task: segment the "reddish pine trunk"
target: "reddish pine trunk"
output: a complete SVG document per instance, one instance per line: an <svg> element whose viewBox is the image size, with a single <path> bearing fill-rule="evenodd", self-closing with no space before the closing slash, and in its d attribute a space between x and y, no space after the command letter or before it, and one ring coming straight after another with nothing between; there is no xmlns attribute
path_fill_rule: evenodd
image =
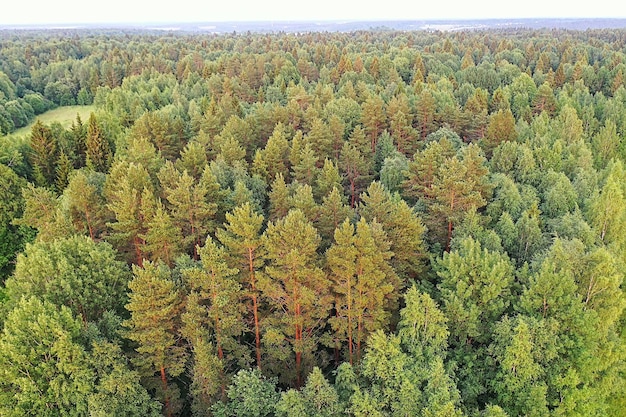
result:
<svg viewBox="0 0 626 417"><path fill-rule="evenodd" d="M168 387L167 383L167 379L164 366L161 366L160 370L161 380L163 388L164 396L164 405L167 417L172 417L172 414L169 401Z"/></svg>
<svg viewBox="0 0 626 417"><path fill-rule="evenodd" d="M256 363L259 370L261 369L261 357L260 334L260 330L258 312L258 303L256 293L255 278L254 273L254 269L252 248L248 248L248 262L250 278L250 285L252 290L253 314L255 330Z"/></svg>
<svg viewBox="0 0 626 417"><path fill-rule="evenodd" d="M141 246L145 243L142 239L137 236L136 236L133 241L135 250L136 262L136 263L139 267L143 267L143 254L141 248Z"/></svg>
<svg viewBox="0 0 626 417"><path fill-rule="evenodd" d="M91 221L89 212L86 208L85 210L85 215L88 228L90 237L92 240L96 240L95 239L93 228L91 224Z"/></svg>
<svg viewBox="0 0 626 417"><path fill-rule="evenodd" d="M294 311L295 324L294 328L295 334L295 360L296 382L296 387L298 390L301 386L301 366L302 354L301 349L302 331L299 322L301 315L300 305L298 301L297 294L297 288L294 284L293 297L295 306Z"/></svg>
<svg viewBox="0 0 626 417"><path fill-rule="evenodd" d="M448 224L448 231L445 250L446 252L450 252L450 246L453 228L453 226L452 221L449 221Z"/></svg>
<svg viewBox="0 0 626 417"><path fill-rule="evenodd" d="M353 346L352 323L352 315L351 302L352 304L351 295L351 281L352 280L348 279L347 294L347 302L348 334L349 356L349 361L352 366L353 364Z"/></svg>

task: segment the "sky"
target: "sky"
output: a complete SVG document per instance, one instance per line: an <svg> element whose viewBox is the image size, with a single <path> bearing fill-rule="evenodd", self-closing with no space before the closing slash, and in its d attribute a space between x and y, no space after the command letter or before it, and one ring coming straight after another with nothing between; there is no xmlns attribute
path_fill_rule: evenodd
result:
<svg viewBox="0 0 626 417"><path fill-rule="evenodd" d="M274 0L176 0L165 2L154 0L107 0L101 1L67 0L13 0L4 6L0 18L0 25L94 23L135 23L253 21L294 21L338 20L343 21L461 19L559 17L603 17L626 18L626 2L613 0L595 0L591 2L536 0L510 1L480 0L326 0L302 1Z"/></svg>

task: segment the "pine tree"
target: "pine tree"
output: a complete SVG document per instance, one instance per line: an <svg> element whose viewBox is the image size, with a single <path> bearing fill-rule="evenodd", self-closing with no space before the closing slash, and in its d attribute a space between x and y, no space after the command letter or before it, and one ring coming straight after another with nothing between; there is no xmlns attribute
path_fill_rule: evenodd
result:
<svg viewBox="0 0 626 417"><path fill-rule="evenodd" d="M394 255L391 261L394 270L403 282L417 278L423 269L424 259L426 251L424 239L426 229L422 221L406 202L397 196L392 197L379 182L372 182L366 192L362 194L358 213L370 223L376 222L380 224L391 244L390 250Z"/></svg>
<svg viewBox="0 0 626 417"><path fill-rule="evenodd" d="M352 220L355 216L355 211L347 205L345 196L341 193L337 187L333 187L332 191L323 197L322 203L319 207L318 213L319 215L315 225L322 239L320 246L323 249L328 248L331 244L335 230L341 225L344 220L348 218Z"/></svg>
<svg viewBox="0 0 626 417"><path fill-rule="evenodd" d="M269 194L269 220L274 221L283 217L286 216L289 210L289 199L290 193L282 175L279 174L271 185L271 190Z"/></svg>
<svg viewBox="0 0 626 417"><path fill-rule="evenodd" d="M239 302L241 286L234 278L240 270L227 267L225 250L217 246L209 235L204 246L199 250L201 267L182 270L183 278L191 290L187 303L188 307L184 315L185 327L192 327L187 333L194 350L197 343L208 342L213 346L219 362L219 367L222 371L217 381L212 381L222 386L222 396L224 396L226 383L223 371L228 370L245 354L237 340L243 332L242 319L243 312ZM208 339L201 337L202 333L210 335ZM199 377L200 373L196 371L194 376ZM195 360L201 361L202 357Z"/></svg>
<svg viewBox="0 0 626 417"><path fill-rule="evenodd" d="M389 243L384 241L376 240L371 227L362 218L357 224L356 231L347 219L335 232L335 243L326 252L326 261L331 273L330 278L334 284L336 316L330 319L337 341L348 343L348 358L351 365L354 359L359 360L361 356L361 346L369 334L386 326L389 314L385 309L385 299L394 289L393 282L397 279L388 262L392 254L388 251Z"/></svg>
<svg viewBox="0 0 626 417"><path fill-rule="evenodd" d="M377 142L380 135L384 130L386 126L386 116L384 106L384 101L377 95L371 95L362 105L362 117L365 131L370 141L370 147L372 155L376 150Z"/></svg>
<svg viewBox="0 0 626 417"><path fill-rule="evenodd" d="M197 259L197 247L202 244L207 234L215 229L215 220L219 206L223 199L219 184L207 164L204 169L198 182L184 170L181 174L176 171L162 169L159 174L159 179L163 188L163 192L171 211L172 219L180 231L183 237L183 247L186 252L192 255Z"/></svg>
<svg viewBox="0 0 626 417"><path fill-rule="evenodd" d="M112 229L109 239L119 251L127 255L136 265L141 265L144 257L143 250L144 240L142 236L146 236L147 220L143 215L146 205L153 205L155 199L149 175L144 166L133 163L119 162L112 168L105 185L105 194L108 202L107 206L114 215L115 220L106 224Z"/></svg>
<svg viewBox="0 0 626 417"><path fill-rule="evenodd" d="M304 372L312 363L325 325L329 306L329 290L325 275L317 265L318 261L316 252L320 241L319 235L300 210L292 210L283 218L269 224L263 238L263 244L267 250L268 263L264 272L261 289L273 308L273 315L267 319L268 323L264 337L267 354L279 360L275 364L284 380L293 383L297 388L302 385Z"/></svg>
<svg viewBox="0 0 626 417"><path fill-rule="evenodd" d="M129 283L129 302L126 307L130 313L130 318L123 323L128 330L126 336L137 344L136 350L137 355L132 359L142 374L149 378L157 375L160 382L156 387L159 391L159 397L163 401L165 414L169 417L175 414L173 407L175 388L170 379L178 376L184 371L186 352L184 347L181 343L180 326L180 316L183 305L181 293L172 279L170 269L163 265L159 266L148 261L142 267L133 266L134 279Z"/></svg>
<svg viewBox="0 0 626 417"><path fill-rule="evenodd" d="M143 250L148 258L153 262L161 261L170 267L172 267L175 259L181 254L181 242L183 239L179 228L176 227L171 217L165 210L160 202L157 202L155 210L151 213L146 213L146 207L143 208L143 216L146 220L146 232L140 236L144 241Z"/></svg>
<svg viewBox="0 0 626 417"><path fill-rule="evenodd" d="M350 204L352 208L356 207L358 201L358 197L363 190L365 184L370 177L370 167L368 163L361 153L357 149L346 142L341 150L340 161L340 166L345 176L347 183L347 193L350 197Z"/></svg>
<svg viewBox="0 0 626 417"><path fill-rule="evenodd" d="M226 213L226 222L223 229L218 229L216 236L226 249L228 262L231 267L239 269L239 280L244 292L243 296L250 300L245 304L248 311L247 320L251 318L255 341L256 365L260 370L262 366L261 333L261 322L260 318L261 308L261 303L258 285L258 272L264 267L266 252L261 240L261 228L263 224L263 216L254 212L248 203L234 209L232 213Z"/></svg>

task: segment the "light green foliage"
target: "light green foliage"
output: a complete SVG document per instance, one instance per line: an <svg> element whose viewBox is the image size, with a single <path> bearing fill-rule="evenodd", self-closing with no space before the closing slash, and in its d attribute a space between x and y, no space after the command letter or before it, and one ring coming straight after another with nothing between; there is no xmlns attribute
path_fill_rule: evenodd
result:
<svg viewBox="0 0 626 417"><path fill-rule="evenodd" d="M94 391L94 373L90 366L87 353L80 343L81 324L66 307L59 308L50 303L32 297L21 299L6 320L0 341L0 414L7 416L37 415L42 416L81 416L88 415L88 395Z"/></svg>
<svg viewBox="0 0 626 417"><path fill-rule="evenodd" d="M498 325L495 332L494 355L499 364L499 368L496 372L496 376L492 381L500 404L512 415L518 415L539 416L548 414L546 396L547 386L542 380L545 370L541 365L540 361L555 352L543 348L542 343L548 342L544 338L546 329L534 320L521 317L514 320L506 318Z"/></svg>
<svg viewBox="0 0 626 417"><path fill-rule="evenodd" d="M443 258L437 262L437 273L441 280L439 287L443 301L444 310L449 320L450 331L456 343L463 344L475 340L482 343L487 342L490 333L489 329L507 309L510 304L510 288L513 281L513 267L507 256L483 249L479 243L471 238L466 238L459 245L459 250L444 254Z"/></svg>
<svg viewBox="0 0 626 417"><path fill-rule="evenodd" d="M205 237L209 232L213 232L215 228L214 222L221 200L220 186L217 182L208 165L206 164L199 179L195 179L185 171L181 173L174 170L163 168L159 174L159 179L163 188L163 193L170 209L172 220L182 237L183 248L187 253L192 254L197 260L197 246L202 244Z"/></svg>
<svg viewBox="0 0 626 417"><path fill-rule="evenodd" d="M106 224L111 230L107 240L113 243L116 248L130 259L134 259L135 263L141 265L143 258L143 246L144 242L141 236L145 234L147 220L141 215L146 205L154 205L154 198L153 185L148 172L143 165L121 161L114 164L106 180L104 192L108 202L107 207L114 215L115 220Z"/></svg>
<svg viewBox="0 0 626 417"><path fill-rule="evenodd" d="M152 399L146 390L139 382L139 373L129 369L127 361L119 346L109 342L100 341L93 344L89 359L89 363L96 375L96 383L94 391L88 398L89 416L96 417L111 417L124 415L130 417L156 417L161 416L161 407L159 403Z"/></svg>
<svg viewBox="0 0 626 417"><path fill-rule="evenodd" d="M193 346L199 334L211 334L210 340L215 346L217 354L220 360L231 362L243 354L239 351L237 339L242 334L242 310L239 301L239 294L241 287L234 278L240 270L233 268L229 268L226 262L225 252L223 248L217 246L209 235L205 244L199 251L201 267L182 270L183 279L190 290L185 321L191 327L188 332L190 336L188 338ZM205 331L197 327L201 327L211 332ZM228 354L229 358L225 359L225 354Z"/></svg>
<svg viewBox="0 0 626 417"><path fill-rule="evenodd" d="M342 407L340 406L338 394L325 378L319 368L315 367L309 375L306 383L301 391L290 390L286 392L282 393L280 401L276 405L276 417L329 417L338 415L343 412Z"/></svg>
<svg viewBox="0 0 626 417"><path fill-rule="evenodd" d="M85 321L96 321L104 311L110 310L121 312L126 299L126 286L130 278L130 274L126 265L116 259L116 254L109 244L103 242L97 243L86 237L77 236L58 240L51 242L39 242L28 244L23 254L18 255L15 274L6 281L7 294L14 304L22 297L36 296L57 306L68 306L76 316L80 316Z"/></svg>
<svg viewBox="0 0 626 417"><path fill-rule="evenodd" d="M438 355L445 355L449 333L447 326L448 319L438 307L434 300L426 293L422 293L414 286L407 290L405 294L405 306L400 313L401 318L399 323L400 329L399 334L404 344L415 358L431 358Z"/></svg>
<svg viewBox="0 0 626 417"><path fill-rule="evenodd" d="M318 211L319 215L315 225L322 239L321 248L327 248L330 246L335 230L347 218L352 220L355 216L355 212L346 203L346 199L338 187L334 187L328 194L324 196Z"/></svg>
<svg viewBox="0 0 626 417"><path fill-rule="evenodd" d="M106 229L106 223L109 219L111 214L107 209L105 200L103 194L103 188L105 180L105 176L99 173L80 170L74 172L70 179L66 189L63 193L63 197L67 202L68 216L75 230L79 233L87 235L93 239L99 238Z"/></svg>
<svg viewBox="0 0 626 417"><path fill-rule="evenodd" d="M264 220L263 216L253 211L251 204L247 203L234 209L232 213L227 213L224 228L217 231L217 237L225 248L225 259L228 265L239 270L238 280L241 285L242 298L248 299L244 302L248 320L252 315L253 328L255 335L255 345L257 366L261 367L261 357L259 307L258 273L265 264L266 250L261 241L261 228Z"/></svg>
<svg viewBox="0 0 626 417"><path fill-rule="evenodd" d="M276 381L263 377L259 370L240 370L233 378L227 394L228 398L228 402L218 402L212 408L214 417L268 417L273 416L276 405L279 401L280 396L276 388Z"/></svg>

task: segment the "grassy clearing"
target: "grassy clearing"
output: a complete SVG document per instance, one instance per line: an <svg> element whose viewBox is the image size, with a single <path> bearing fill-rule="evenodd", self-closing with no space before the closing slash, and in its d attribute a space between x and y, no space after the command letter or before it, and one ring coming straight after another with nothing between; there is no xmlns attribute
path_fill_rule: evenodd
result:
<svg viewBox="0 0 626 417"><path fill-rule="evenodd" d="M48 125L53 122L58 122L66 128L70 127L73 121L75 121L77 113L79 114L84 123L86 123L91 112L95 111L95 106L64 106L46 112L35 117L35 118L29 125L16 130L9 136L25 136L30 134L32 126L33 126L37 119L41 120L43 123Z"/></svg>

